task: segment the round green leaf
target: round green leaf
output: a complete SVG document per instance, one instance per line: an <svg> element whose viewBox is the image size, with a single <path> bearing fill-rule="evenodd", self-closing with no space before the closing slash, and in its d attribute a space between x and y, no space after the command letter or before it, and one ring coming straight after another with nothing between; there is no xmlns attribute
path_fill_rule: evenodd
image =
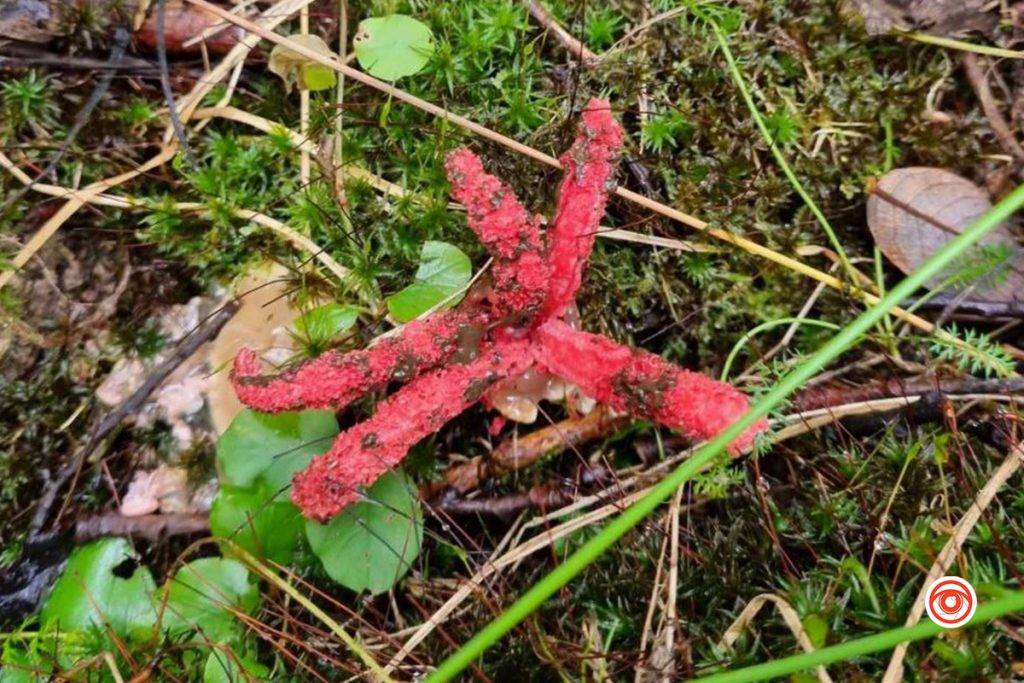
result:
<svg viewBox="0 0 1024 683"><path fill-rule="evenodd" d="M300 336L312 346L317 347L322 347L355 324L358 317L358 308L338 303L329 303L316 307L295 320L294 325Z"/></svg>
<svg viewBox="0 0 1024 683"><path fill-rule="evenodd" d="M291 561L304 526L301 513L284 495L270 491L263 485L248 489L240 489L224 486L219 490L210 510L210 525L212 535L230 540L257 557L269 559L282 564L287 564Z"/></svg>
<svg viewBox="0 0 1024 683"><path fill-rule="evenodd" d="M461 300L460 292L465 288L472 276L472 265L468 256L455 246L447 243L435 241L426 241L421 249L421 262L416 274L414 283L388 298L387 303L391 317L400 322L407 322L414 319L431 308L447 300L446 305L453 306Z"/></svg>
<svg viewBox="0 0 1024 683"><path fill-rule="evenodd" d="M185 565L165 584L166 598L162 623L164 629L172 638L195 632L195 639L201 641L223 642L235 638L239 633L240 625L232 614L234 610L251 612L259 602L258 589L245 566L235 560L224 558L201 558Z"/></svg>
<svg viewBox="0 0 1024 683"><path fill-rule="evenodd" d="M203 683L240 683L253 680L260 681L269 680L269 671L267 667L252 658L244 656L227 654L220 649L215 649L210 653L204 668Z"/></svg>
<svg viewBox="0 0 1024 683"><path fill-rule="evenodd" d="M321 561L327 574L335 581L354 591L367 590L374 594L388 590L406 573L419 553L423 532L422 512L411 481L403 473L393 472L382 477L365 494L366 500L349 507L325 525L307 519L306 532L311 548Z"/></svg>
<svg viewBox="0 0 1024 683"><path fill-rule="evenodd" d="M288 412L271 415L246 409L237 415L217 443L217 459L221 483L238 488L250 487L259 482L264 483L271 492L281 492L286 500L292 476L306 467L314 456L326 451L339 430L332 411L316 411Z"/></svg>
<svg viewBox="0 0 1024 683"><path fill-rule="evenodd" d="M109 627L119 636L124 638L143 639L151 633L156 620L156 612L153 601L155 583L148 569L136 565L138 557L126 539L108 538L95 541L74 550L42 609L41 622L44 628L57 627L64 631L85 631Z"/></svg>
<svg viewBox="0 0 1024 683"><path fill-rule="evenodd" d="M430 30L424 23L405 15L395 14L386 16L366 19L360 22L357 33L353 40L354 51L361 67L370 74L378 78L391 81L417 73L425 66L434 50L434 41Z"/></svg>
<svg viewBox="0 0 1024 683"><path fill-rule="evenodd" d="M433 285L418 283L413 283L387 299L387 306L390 314L397 322L404 323L415 319L445 299L449 294L447 290Z"/></svg>

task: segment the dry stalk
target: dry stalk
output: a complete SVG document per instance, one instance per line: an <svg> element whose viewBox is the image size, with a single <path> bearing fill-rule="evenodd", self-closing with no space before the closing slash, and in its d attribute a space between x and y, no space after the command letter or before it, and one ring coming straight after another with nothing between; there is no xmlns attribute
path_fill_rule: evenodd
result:
<svg viewBox="0 0 1024 683"><path fill-rule="evenodd" d="M815 649L795 609L780 595L769 593L763 593L751 599L740 614L728 628L724 634L718 646L724 650L730 649L742 633L751 623L765 605L770 603L775 606L786 625L793 634L801 648L806 652L811 652ZM832 679L823 666L817 666L816 673L820 683L832 683Z"/></svg>
<svg viewBox="0 0 1024 683"><path fill-rule="evenodd" d="M529 0L529 11L531 16L538 24L549 32L573 57L578 59L585 66L596 63L599 59L598 55L591 51L584 43L568 32L538 0Z"/></svg>
<svg viewBox="0 0 1024 683"><path fill-rule="evenodd" d="M348 275L349 271L306 236L282 222L267 215L251 210L233 207L227 209L237 218L259 224L279 234L298 248L310 253L338 278L343 281ZM35 183L30 186L35 191L57 197L79 199L87 203L127 209L150 209L149 204L136 198L116 195L107 193L87 194L85 190L74 190L53 184ZM11 173L18 180L28 186L31 182L31 178L18 169L8 157L0 151L0 165ZM172 205L175 210L183 212L199 212L206 208L205 204L194 202L174 202Z"/></svg>
<svg viewBox="0 0 1024 683"><path fill-rule="evenodd" d="M986 508L991 504L1000 488L1020 469L1024 458L1024 447L1018 443L1011 450L1007 457L978 493L970 507L956 525L951 536L943 547L923 581L922 587L910 611L905 626L912 626L919 621L924 611L927 591L932 582L946 574L955 559ZM908 643L901 643L894 650L882 681L886 683L896 683L903 678L903 663L908 647Z"/></svg>

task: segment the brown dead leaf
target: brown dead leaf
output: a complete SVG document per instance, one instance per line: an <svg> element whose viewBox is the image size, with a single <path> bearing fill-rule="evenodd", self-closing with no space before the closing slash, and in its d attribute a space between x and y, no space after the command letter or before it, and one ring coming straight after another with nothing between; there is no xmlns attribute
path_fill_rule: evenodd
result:
<svg viewBox="0 0 1024 683"><path fill-rule="evenodd" d="M958 36L974 31L989 33L998 25L998 15L985 9L989 0L850 0L850 6L863 17L866 31L872 35L884 34L896 30L916 30L939 36Z"/></svg>
<svg viewBox="0 0 1024 683"><path fill-rule="evenodd" d="M218 435L223 432L243 406L238 400L229 379L230 364L241 347L253 348L272 364L282 364L296 352L294 339L287 328L302 313L291 305L288 295L293 288L288 279L288 271L280 265L269 265L255 270L237 284L235 293L242 305L205 352L207 363L214 372L207 388L207 399L214 428Z"/></svg>
<svg viewBox="0 0 1024 683"><path fill-rule="evenodd" d="M169 54L186 55L200 54L204 46L212 54L224 54L242 39L245 33L238 28L227 24L216 15L202 8L187 4L181 0L168 0L165 7L164 28L165 49ZM133 36L136 45L154 53L157 48L157 19L156 2L143 24ZM206 30L218 26L223 28L204 39L201 44L185 45L190 39L201 34Z"/></svg>
<svg viewBox="0 0 1024 683"><path fill-rule="evenodd" d="M0 3L0 35L7 39L38 43L45 43L51 40L57 32L58 17L54 16L50 2L46 0L8 0Z"/></svg>
<svg viewBox="0 0 1024 683"><path fill-rule="evenodd" d="M885 256L904 273L909 273L969 226L992 206L987 193L969 180L943 169L927 167L910 167L892 170L879 179L867 202L867 223L876 243ZM974 284L970 299L997 302L1010 302L1021 297L1024 290L1024 255L1008 226L1003 224L989 233L955 263L927 283L929 287L939 287L958 275L965 280L962 285ZM1011 249L1011 257L999 264L994 258L999 250ZM984 274L969 279L968 274L980 266ZM993 267L984 269L984 263L991 263Z"/></svg>

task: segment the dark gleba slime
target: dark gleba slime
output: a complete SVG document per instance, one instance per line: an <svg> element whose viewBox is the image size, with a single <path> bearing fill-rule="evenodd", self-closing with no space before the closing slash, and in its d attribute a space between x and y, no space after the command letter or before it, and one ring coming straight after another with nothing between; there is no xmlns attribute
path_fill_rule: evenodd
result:
<svg viewBox="0 0 1024 683"><path fill-rule="evenodd" d="M485 172L478 157L463 148L452 153L445 163L454 198L467 208L468 224L494 258L489 286L472 294L458 307L416 320L368 349L347 352L329 352L278 375L263 375L255 352L243 349L236 359L231 377L240 400L257 410L274 412L304 408L341 408L356 399L398 380L406 385L378 405L372 417L340 434L330 449L294 477L292 498L308 518L326 520L360 498L359 488L369 486L403 459L410 448L479 400L489 407L491 393L531 368L577 385L581 392L620 411L667 426L695 439L708 439L724 429L748 409L747 398L731 386L670 364L659 357L574 328L564 319L574 300L604 211L624 133L605 102L592 99L583 113L577 139L561 159L565 172L552 225L542 234L540 217L528 213L507 185ZM734 453L746 448L764 423L758 423L730 446Z"/></svg>

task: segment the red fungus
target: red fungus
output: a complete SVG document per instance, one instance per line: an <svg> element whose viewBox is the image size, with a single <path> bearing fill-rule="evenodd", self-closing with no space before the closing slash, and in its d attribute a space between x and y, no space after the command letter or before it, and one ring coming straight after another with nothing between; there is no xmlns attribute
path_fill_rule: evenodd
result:
<svg viewBox="0 0 1024 683"><path fill-rule="evenodd" d="M707 439L725 429L749 408L747 397L731 386L698 373L680 368L651 353L619 344L605 337L576 330L559 320L548 320L536 330L535 360L545 371L577 385L584 394L617 410L658 423L699 439ZM751 446L755 433L767 425L763 420L730 445L730 452L739 453Z"/></svg>
<svg viewBox="0 0 1024 683"><path fill-rule="evenodd" d="M581 130L571 148L560 158L565 174L560 189L556 212L549 236L552 279L537 324L552 317L561 317L574 300L604 212L616 160L623 143L623 131L612 115L607 103L597 100L591 100L582 114Z"/></svg>
<svg viewBox="0 0 1024 683"><path fill-rule="evenodd" d="M277 376L261 375L255 354L244 349L236 359L232 378L241 401L257 409L271 412L306 407L340 407L395 380L408 383L377 406L374 416L340 434L330 449L294 478L292 498L308 517L324 521L358 499L360 491L400 462L410 448L476 402L488 403L488 392L534 368L578 385L586 395L640 418L649 419L700 440L712 437L740 417L748 408L747 398L733 387L673 365L655 355L574 328L566 322L604 211L616 157L623 143L623 133L604 101L590 100L574 145L562 158L565 171L554 221L544 240L538 218L528 213L505 184L485 172L478 158L466 149L454 152L445 163L455 198L466 206L468 224L495 259L491 285L456 308L415 322L369 349L344 353L331 352ZM749 447L755 433L767 424L762 420L729 446L734 454Z"/></svg>
<svg viewBox="0 0 1024 683"><path fill-rule="evenodd" d="M346 353L330 351L293 369L277 375L262 375L260 362L253 350L243 349L235 359L230 379L241 402L260 411L275 412L305 408L342 408L355 399L386 386L390 381L407 381L447 361L460 347L460 338L482 323L482 317L455 310L441 313L407 324L395 336L384 339L370 348Z"/></svg>
<svg viewBox="0 0 1024 683"><path fill-rule="evenodd" d="M544 299L551 272L551 267L544 253L539 226L540 220L526 211L506 185L484 171L480 159L465 148L449 154L446 164L447 175L452 185L452 196L466 208L468 224L495 258L492 274L493 286L492 304L497 315L534 313Z"/></svg>
<svg viewBox="0 0 1024 683"><path fill-rule="evenodd" d="M359 499L358 487L367 487L402 460L410 448L423 438L432 434L475 402L495 381L527 369L531 361L529 346L524 342L489 346L483 349L477 359L465 364L454 364L421 376L396 392L377 406L373 416L340 434L328 452L314 459L308 468L294 478L292 498L308 517L325 520Z"/></svg>

